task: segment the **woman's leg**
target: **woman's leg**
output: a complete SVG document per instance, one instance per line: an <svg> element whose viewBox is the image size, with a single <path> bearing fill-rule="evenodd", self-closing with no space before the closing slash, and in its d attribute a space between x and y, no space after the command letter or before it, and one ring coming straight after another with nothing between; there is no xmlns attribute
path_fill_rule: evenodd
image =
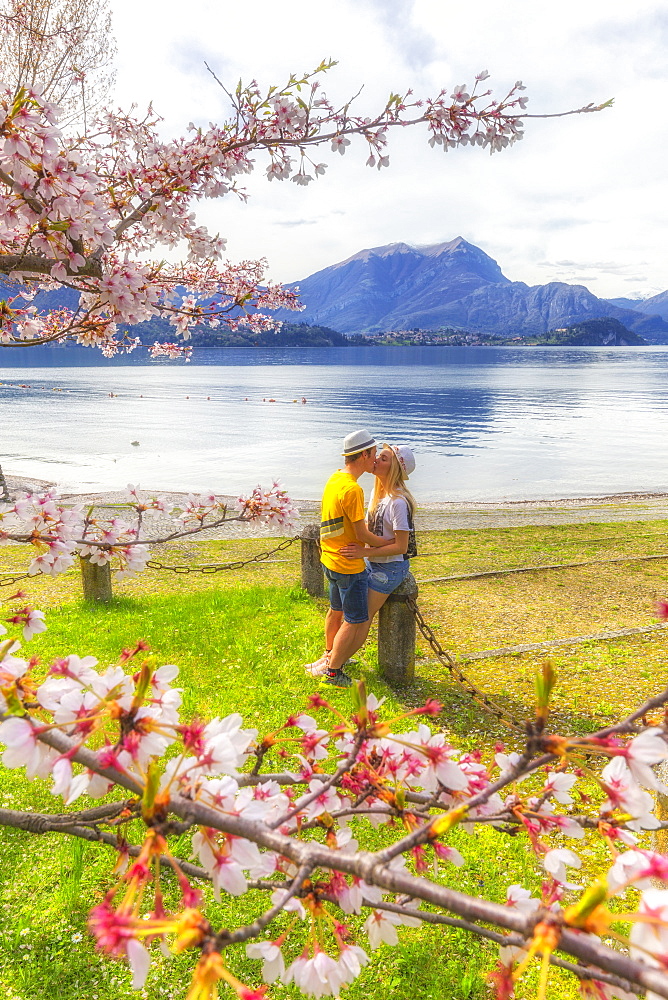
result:
<svg viewBox="0 0 668 1000"><path fill-rule="evenodd" d="M373 574L374 570L378 572L378 564L369 563L370 571L368 597L368 608L367 635L373 619L387 600L390 595L373 589ZM408 567L404 561L403 565L404 569L402 580L408 572ZM399 586L398 582L395 586Z"/></svg>
<svg viewBox="0 0 668 1000"><path fill-rule="evenodd" d="M371 589L370 586L368 593L369 625L373 619L385 602L389 595Z"/></svg>

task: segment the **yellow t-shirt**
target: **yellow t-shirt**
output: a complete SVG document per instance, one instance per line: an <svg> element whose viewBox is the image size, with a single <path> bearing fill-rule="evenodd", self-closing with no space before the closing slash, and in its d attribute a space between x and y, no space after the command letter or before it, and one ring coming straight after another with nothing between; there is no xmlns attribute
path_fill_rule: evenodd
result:
<svg viewBox="0 0 668 1000"><path fill-rule="evenodd" d="M363 559L349 559L339 554L341 547L358 541L351 523L364 519L364 495L362 489L350 473L338 469L327 482L323 493L320 530L321 552L321 560L324 565L335 572L350 574L362 572L366 567Z"/></svg>

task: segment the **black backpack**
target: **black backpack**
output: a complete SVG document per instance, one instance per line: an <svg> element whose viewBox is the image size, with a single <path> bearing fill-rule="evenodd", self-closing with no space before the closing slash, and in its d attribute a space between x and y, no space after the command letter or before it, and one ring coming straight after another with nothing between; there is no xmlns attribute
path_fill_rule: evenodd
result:
<svg viewBox="0 0 668 1000"><path fill-rule="evenodd" d="M408 505L409 536L408 541L408 548L403 558L406 560L418 556L418 551L416 539L416 535L412 513Z"/></svg>

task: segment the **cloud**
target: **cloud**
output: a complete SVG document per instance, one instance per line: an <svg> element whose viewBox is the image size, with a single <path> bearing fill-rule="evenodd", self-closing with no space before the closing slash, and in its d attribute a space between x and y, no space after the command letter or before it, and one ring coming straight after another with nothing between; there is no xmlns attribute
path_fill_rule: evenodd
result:
<svg viewBox="0 0 668 1000"><path fill-rule="evenodd" d="M570 260L558 260L553 262L547 261L542 261L538 266L545 267L579 269L586 268L592 271L596 271L608 274L621 274L629 269L630 265L613 262L597 262L593 261L583 262L577 262Z"/></svg>
<svg viewBox="0 0 668 1000"><path fill-rule="evenodd" d="M415 24L413 17L415 4L406 0L358 0L360 6L373 11L389 39L408 67L422 71L427 64L437 59L439 54L439 46L436 39L427 31Z"/></svg>
<svg viewBox="0 0 668 1000"><path fill-rule="evenodd" d="M274 224L285 227L296 227L315 224L320 220L312 219L287 219L283 220L279 220Z"/></svg>
<svg viewBox="0 0 668 1000"><path fill-rule="evenodd" d="M271 0L253 0L251 24L248 8L209 0L189 0L186 18L174 0L112 0L119 46L118 99L126 109L135 100L143 108L152 99L164 118L163 135L181 134L190 119L202 125L223 119L227 100L203 67L205 58L227 86L257 78L262 88L315 66L326 55L340 60L324 82L330 97L342 101L365 85L357 105L360 114L374 114L389 93L413 86L418 97L471 80L478 70L489 68L494 92L500 94L518 78L525 80L531 113L559 112L616 96L614 108L599 114L543 120L526 118L526 139L493 158L467 147L444 154L428 148L423 128L400 129L390 137L390 171L367 170L364 142L354 143L345 157L333 156L325 146L317 155L331 166L325 176L304 190L293 184L268 184L262 176L267 161L258 153L256 174L243 179L250 197L246 205L228 197L196 206L198 220L227 237L231 260L267 256L273 279L292 281L350 256L361 249L396 242L431 245L461 235L495 257L509 278L535 284L568 269L585 276L595 294L613 297L633 273L637 284L657 291L666 287L664 238L668 217L665 195L665 128L656 111L668 103L663 47L668 43L668 16L655 0L637 0L633 8L603 0L561 0L558 6L515 0L509 9L494 0L477 0L473 26L469 7L440 0L337 0L311 6L308 18L289 17Z"/></svg>

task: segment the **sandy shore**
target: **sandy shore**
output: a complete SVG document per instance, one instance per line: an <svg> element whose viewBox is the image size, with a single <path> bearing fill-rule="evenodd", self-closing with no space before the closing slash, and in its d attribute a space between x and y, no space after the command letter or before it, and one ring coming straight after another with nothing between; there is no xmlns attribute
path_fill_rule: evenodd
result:
<svg viewBox="0 0 668 1000"><path fill-rule="evenodd" d="M419 506L417 525L420 530L433 530L463 528L510 527L528 525L656 520L668 517L668 493L626 493L613 495L546 500L481 502L476 500L468 502L430 502ZM114 492L61 494L62 498L73 503L93 504L102 507L127 502L125 491ZM24 478L7 475L6 480L10 498L22 491L38 492L54 485L48 481ZM296 504L304 524L319 520L319 504L311 500L297 500ZM186 492L141 490L147 495L158 495L177 505L187 496ZM224 537L229 537L239 531L248 532L248 526L237 527L231 524L224 531ZM262 534L276 534L275 530L256 529Z"/></svg>

